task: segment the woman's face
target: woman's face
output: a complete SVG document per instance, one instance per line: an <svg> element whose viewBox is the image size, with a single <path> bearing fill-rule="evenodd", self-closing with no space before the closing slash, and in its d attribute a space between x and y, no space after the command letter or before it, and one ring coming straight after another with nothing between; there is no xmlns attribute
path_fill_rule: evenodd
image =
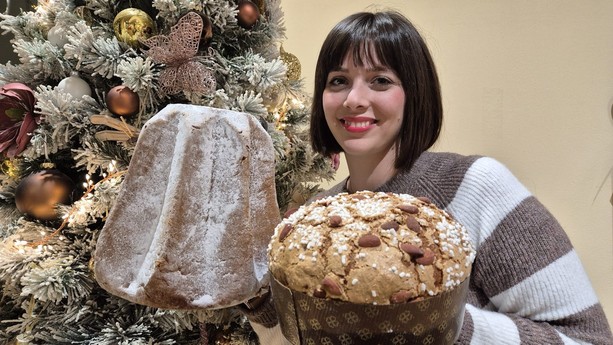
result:
<svg viewBox="0 0 613 345"><path fill-rule="evenodd" d="M328 75L326 86L323 92L322 100L326 121L333 135L342 148L347 158L354 157L380 159L392 151L402 124L405 100L405 93L399 78L393 70L379 64L377 59L358 67L348 53L339 69L331 71Z"/></svg>

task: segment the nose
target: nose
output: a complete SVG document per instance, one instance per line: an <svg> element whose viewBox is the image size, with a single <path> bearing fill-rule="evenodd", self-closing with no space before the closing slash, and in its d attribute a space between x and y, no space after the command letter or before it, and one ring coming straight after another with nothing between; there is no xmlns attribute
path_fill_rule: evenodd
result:
<svg viewBox="0 0 613 345"><path fill-rule="evenodd" d="M352 86L348 91L345 101L343 102L343 106L350 110L354 110L367 107L368 103L367 95L365 87L362 83L356 82Z"/></svg>

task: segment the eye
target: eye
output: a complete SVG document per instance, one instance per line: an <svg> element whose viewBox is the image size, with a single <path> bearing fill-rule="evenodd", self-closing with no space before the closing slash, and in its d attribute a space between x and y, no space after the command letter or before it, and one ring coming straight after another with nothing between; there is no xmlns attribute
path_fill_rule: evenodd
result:
<svg viewBox="0 0 613 345"><path fill-rule="evenodd" d="M380 75L373 78L372 78L370 83L373 90L383 91L388 89L393 86L398 84L399 83L395 80L387 76L382 76Z"/></svg>
<svg viewBox="0 0 613 345"><path fill-rule="evenodd" d="M390 78L382 76L377 76L379 77L375 77L372 82L373 84L384 85L394 84L394 80L393 82Z"/></svg>
<svg viewBox="0 0 613 345"><path fill-rule="evenodd" d="M329 91L339 91L343 90L349 85L349 81L346 76L335 74L337 75L329 75L328 80L325 88Z"/></svg>
<svg viewBox="0 0 613 345"><path fill-rule="evenodd" d="M335 76L330 78L329 77L328 84L330 86L336 86L345 85L347 82L346 78L339 76Z"/></svg>

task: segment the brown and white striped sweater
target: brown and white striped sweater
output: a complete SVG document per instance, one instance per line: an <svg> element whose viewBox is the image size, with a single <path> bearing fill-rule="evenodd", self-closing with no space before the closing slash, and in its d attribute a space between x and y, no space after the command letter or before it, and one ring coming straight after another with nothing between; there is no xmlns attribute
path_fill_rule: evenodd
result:
<svg viewBox="0 0 613 345"><path fill-rule="evenodd" d="M467 228L477 251L470 282L470 289L462 331L456 344L613 344L613 336L602 308L578 257L563 229L541 203L501 164L492 158L444 153L427 152L422 154L409 172L401 172L376 191L403 193L430 198L437 206L446 210ZM275 316L270 314L273 309L268 306L248 316L262 344L285 344L278 325L273 327ZM324 196L333 195L346 190L344 181L324 193Z"/></svg>

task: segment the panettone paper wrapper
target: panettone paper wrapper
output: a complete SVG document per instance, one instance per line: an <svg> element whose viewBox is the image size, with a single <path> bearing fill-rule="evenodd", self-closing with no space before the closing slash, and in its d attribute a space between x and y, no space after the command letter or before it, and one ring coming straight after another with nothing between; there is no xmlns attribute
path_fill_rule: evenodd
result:
<svg viewBox="0 0 613 345"><path fill-rule="evenodd" d="M372 344L411 344L440 345L453 344L458 337L463 323L465 305L468 288L468 278L453 290L417 301L398 304L382 305L359 304L313 297L301 292L293 291L273 278L271 284L274 304L277 311L282 331L286 339L293 345Z"/></svg>

